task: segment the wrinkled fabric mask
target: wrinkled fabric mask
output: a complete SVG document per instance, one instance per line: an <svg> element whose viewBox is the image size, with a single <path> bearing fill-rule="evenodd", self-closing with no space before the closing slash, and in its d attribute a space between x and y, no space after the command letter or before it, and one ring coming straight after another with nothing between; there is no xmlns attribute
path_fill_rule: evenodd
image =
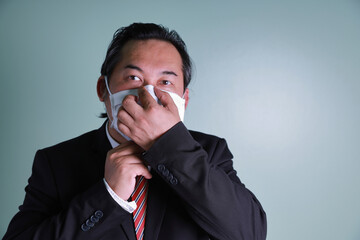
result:
<svg viewBox="0 0 360 240"><path fill-rule="evenodd" d="M118 118L117 116L119 109L122 105L122 102L124 98L128 95L133 95L138 96L138 89L131 89L120 91L116 93L112 94L109 88L107 76L105 76L105 82L107 90L109 94L109 96L111 107L111 111L112 117L113 119L110 127L114 128L120 134L128 141L132 140L126 135L119 130L117 122L118 122ZM174 102L178 110L179 116L182 122L184 120L185 108L185 98L181 97L175 93L163 90L160 91L166 92L168 93ZM154 90L154 86L150 85L143 86L159 104L161 104L160 100L156 97Z"/></svg>

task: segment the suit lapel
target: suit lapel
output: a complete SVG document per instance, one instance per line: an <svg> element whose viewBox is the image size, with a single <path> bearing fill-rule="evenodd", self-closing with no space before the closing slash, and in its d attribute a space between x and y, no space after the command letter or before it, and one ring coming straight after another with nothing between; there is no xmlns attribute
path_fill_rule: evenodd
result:
<svg viewBox="0 0 360 240"><path fill-rule="evenodd" d="M136 236L135 231L133 219L131 214L130 217L125 219L122 223L121 226L123 230L127 236L128 240L136 240Z"/></svg>
<svg viewBox="0 0 360 240"><path fill-rule="evenodd" d="M149 180L149 185L146 215L144 240L158 239L158 237L162 223L166 208L169 191L165 184L164 184L162 179L153 171L152 172L153 178Z"/></svg>
<svg viewBox="0 0 360 240"><path fill-rule="evenodd" d="M105 121L101 127L97 130L96 135L96 136L92 145L94 151L98 156L98 160L96 164L98 165L99 169L101 169L104 171L105 162L107 153L111 148L111 145L106 135L106 129L105 131L107 121Z"/></svg>

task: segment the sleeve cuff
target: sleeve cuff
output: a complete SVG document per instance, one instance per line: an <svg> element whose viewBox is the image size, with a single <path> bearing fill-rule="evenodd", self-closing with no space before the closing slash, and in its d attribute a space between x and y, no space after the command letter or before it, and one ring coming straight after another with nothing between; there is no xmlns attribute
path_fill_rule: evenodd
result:
<svg viewBox="0 0 360 240"><path fill-rule="evenodd" d="M106 181L104 177L103 180L107 190L113 199L126 211L130 213L133 213L137 207L136 202L134 201L129 202L124 200L117 195L111 188Z"/></svg>

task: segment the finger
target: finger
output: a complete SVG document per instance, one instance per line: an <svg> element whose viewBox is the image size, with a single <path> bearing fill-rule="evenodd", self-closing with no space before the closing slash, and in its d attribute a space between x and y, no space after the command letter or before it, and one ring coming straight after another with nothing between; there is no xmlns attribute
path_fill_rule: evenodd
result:
<svg viewBox="0 0 360 240"><path fill-rule="evenodd" d="M125 142L116 147L109 151L112 153L116 153L115 152L119 155L117 156L123 156L136 154L140 154L144 152L144 150L139 146L132 141L129 141Z"/></svg>
<svg viewBox="0 0 360 240"><path fill-rule="evenodd" d="M124 158L123 159L122 165L125 166L126 166L125 169L126 173L131 174L128 176L131 176L135 178L137 176L143 176L148 179L150 179L152 176L148 168L143 162L140 158L136 157L134 155L132 156L128 156Z"/></svg>
<svg viewBox="0 0 360 240"><path fill-rule="evenodd" d="M115 166L127 169L126 170L126 172L133 172L135 171L131 169L135 169L140 166L144 164L140 157L139 157L136 155L121 155L117 152L114 153L108 157L108 161L110 164L114 164L114 166Z"/></svg>
<svg viewBox="0 0 360 240"><path fill-rule="evenodd" d="M142 87L138 89L139 99L140 102L144 109L146 109L152 106L157 105L157 102L155 100L147 90L143 87Z"/></svg>
<svg viewBox="0 0 360 240"><path fill-rule="evenodd" d="M168 109L172 112L178 112L178 110L176 105L171 97L169 93L163 91L156 87L154 89L156 95L160 101L163 106Z"/></svg>
<svg viewBox="0 0 360 240"><path fill-rule="evenodd" d="M147 179L151 179L152 177L152 175L147 167L143 164L140 164L143 166L138 166L137 170L139 171L136 172L136 176L142 176Z"/></svg>
<svg viewBox="0 0 360 240"><path fill-rule="evenodd" d="M139 113L143 110L141 106L137 103L138 99L138 97L133 95L127 95L123 100L122 105L122 109L124 109L132 118L136 118Z"/></svg>
<svg viewBox="0 0 360 240"><path fill-rule="evenodd" d="M118 121L118 128L122 134L130 138L131 139L126 139L128 138L124 137L125 140L132 140L131 136L129 136L131 132L130 128L126 125L120 121Z"/></svg>
<svg viewBox="0 0 360 240"><path fill-rule="evenodd" d="M133 125L134 121L134 119L129 113L123 106L121 106L118 112L118 124L123 123L121 124L125 124L124 125L129 127Z"/></svg>

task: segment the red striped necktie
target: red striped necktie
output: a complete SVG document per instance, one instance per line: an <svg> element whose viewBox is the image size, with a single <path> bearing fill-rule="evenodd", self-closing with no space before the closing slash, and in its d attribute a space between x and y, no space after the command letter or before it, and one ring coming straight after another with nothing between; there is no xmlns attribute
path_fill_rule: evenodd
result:
<svg viewBox="0 0 360 240"><path fill-rule="evenodd" d="M133 213L133 217L135 229L137 240L143 240L144 234L145 221L147 202L147 195L148 183L146 179L142 176L136 178L136 184L135 189L131 196L131 200L136 202L137 206L136 210Z"/></svg>

